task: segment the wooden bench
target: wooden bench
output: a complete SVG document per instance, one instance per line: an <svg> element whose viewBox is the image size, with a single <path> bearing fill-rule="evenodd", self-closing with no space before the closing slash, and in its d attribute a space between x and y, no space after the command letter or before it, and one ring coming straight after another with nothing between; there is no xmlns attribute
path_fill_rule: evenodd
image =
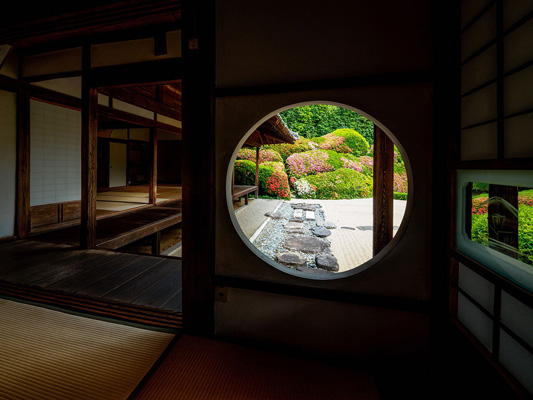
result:
<svg viewBox="0 0 533 400"><path fill-rule="evenodd" d="M233 189L233 193L232 195L234 200L240 199L241 197L245 196L245 202L246 206L248 204L249 194L255 192L255 197L257 200L258 196L258 186L236 185L234 185Z"/></svg>

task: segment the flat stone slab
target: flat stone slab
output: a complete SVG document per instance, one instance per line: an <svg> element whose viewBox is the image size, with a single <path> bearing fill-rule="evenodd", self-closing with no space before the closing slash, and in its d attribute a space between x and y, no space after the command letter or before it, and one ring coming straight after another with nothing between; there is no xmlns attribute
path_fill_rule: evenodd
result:
<svg viewBox="0 0 533 400"><path fill-rule="evenodd" d="M308 220L315 220L315 212L313 211L306 211L305 214L305 219Z"/></svg>
<svg viewBox="0 0 533 400"><path fill-rule="evenodd" d="M322 226L315 226L317 227L313 227L312 230L313 234L318 237L326 237L331 235L331 231Z"/></svg>
<svg viewBox="0 0 533 400"><path fill-rule="evenodd" d="M303 229L304 227L303 222L299 222L298 221L294 222L288 222L284 225L284 229L289 233L303 233Z"/></svg>
<svg viewBox="0 0 533 400"><path fill-rule="evenodd" d="M330 244L327 240L316 237L298 236L291 235L285 240L284 247L289 250L298 251L310 254L315 254L322 253L326 249L330 247Z"/></svg>
<svg viewBox="0 0 533 400"><path fill-rule="evenodd" d="M273 212L275 213L270 213L269 217L273 219L283 219L284 217L284 215L282 213L278 212Z"/></svg>
<svg viewBox="0 0 533 400"><path fill-rule="evenodd" d="M299 209L297 209L294 211L293 218L296 219L302 220L304 216L303 210Z"/></svg>
<svg viewBox="0 0 533 400"><path fill-rule="evenodd" d="M321 206L317 204L299 203L294 203L290 205L295 209L300 209L306 211L313 211L318 207L320 207Z"/></svg>
<svg viewBox="0 0 533 400"><path fill-rule="evenodd" d="M318 223L317 221L317 226L322 226L326 228L327 229L336 229L336 224L330 221L319 221Z"/></svg>
<svg viewBox="0 0 533 400"><path fill-rule="evenodd" d="M317 267L324 269L328 271L332 271L335 272L339 270L339 267L337 259L330 253L324 253L316 255L315 260Z"/></svg>
<svg viewBox="0 0 533 400"><path fill-rule="evenodd" d="M346 226L342 226L341 229L354 230L356 230L356 228Z"/></svg>
<svg viewBox="0 0 533 400"><path fill-rule="evenodd" d="M306 258L303 256L297 253L291 252L282 252L278 254L276 258L278 262L285 265L294 266L302 266L307 263L306 262Z"/></svg>
<svg viewBox="0 0 533 400"><path fill-rule="evenodd" d="M373 226L359 226L357 227L359 230L366 231L371 231L373 230Z"/></svg>

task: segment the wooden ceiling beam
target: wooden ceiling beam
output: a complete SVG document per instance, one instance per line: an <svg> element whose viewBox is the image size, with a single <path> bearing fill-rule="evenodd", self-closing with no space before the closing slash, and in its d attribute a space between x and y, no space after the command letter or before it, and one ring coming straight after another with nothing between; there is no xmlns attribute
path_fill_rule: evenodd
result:
<svg viewBox="0 0 533 400"><path fill-rule="evenodd" d="M91 86L99 89L104 88L150 85L158 85L172 83L176 82L182 78L182 67L183 63L180 57L128 64L93 68L90 71L88 78Z"/></svg>
<svg viewBox="0 0 533 400"><path fill-rule="evenodd" d="M153 128L174 134L182 134L182 129L159 121L135 115L130 113L115 109L106 106L98 105L98 111L99 115L108 118L126 122L135 124L144 127Z"/></svg>
<svg viewBox="0 0 533 400"><path fill-rule="evenodd" d="M181 109L177 109L169 106L161 102L145 96L136 91L135 88L101 88L99 92L114 99L120 100L133 105L149 110L161 115L181 121L182 116Z"/></svg>
<svg viewBox="0 0 533 400"><path fill-rule="evenodd" d="M51 39L58 40L76 36L89 36L100 29L115 29L123 23L134 21L133 27L146 26L149 22L153 25L179 21L181 17L181 2L177 0L132 0L112 3L106 5L36 20L10 24L8 20L0 30L0 42L17 45L34 42L35 44L44 43Z"/></svg>

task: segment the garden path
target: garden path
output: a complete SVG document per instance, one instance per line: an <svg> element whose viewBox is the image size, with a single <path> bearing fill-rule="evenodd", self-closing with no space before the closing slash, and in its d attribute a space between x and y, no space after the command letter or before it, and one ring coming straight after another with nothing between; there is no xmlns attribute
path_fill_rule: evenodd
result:
<svg viewBox="0 0 533 400"><path fill-rule="evenodd" d="M335 223L337 227L336 229L331 229L331 235L327 238L331 243L331 251L337 259L339 266L339 272L346 271L367 261L372 258L372 243L373 233L372 229L373 219L373 201L371 197L366 199L336 200L319 200L313 199L309 200L295 199L290 201L300 203L304 202L321 205L326 220ZM394 211L393 224L395 228L394 234L400 225L405 212L406 201L398 200L394 200Z"/></svg>

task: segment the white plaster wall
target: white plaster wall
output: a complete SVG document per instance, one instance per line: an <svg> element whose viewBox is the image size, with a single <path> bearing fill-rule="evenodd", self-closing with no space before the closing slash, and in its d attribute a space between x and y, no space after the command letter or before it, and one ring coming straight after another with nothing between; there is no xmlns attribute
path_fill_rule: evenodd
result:
<svg viewBox="0 0 533 400"><path fill-rule="evenodd" d="M32 100L30 106L30 146L31 150L30 169L30 206L77 200L81 199L81 112L53 105L38 101Z"/></svg>
<svg viewBox="0 0 533 400"><path fill-rule="evenodd" d="M16 156L17 152L16 137L16 94L4 91L0 91L0 130L0 181L2 184L2 189L0 195L0 237L8 237L14 235L16 191Z"/></svg>

